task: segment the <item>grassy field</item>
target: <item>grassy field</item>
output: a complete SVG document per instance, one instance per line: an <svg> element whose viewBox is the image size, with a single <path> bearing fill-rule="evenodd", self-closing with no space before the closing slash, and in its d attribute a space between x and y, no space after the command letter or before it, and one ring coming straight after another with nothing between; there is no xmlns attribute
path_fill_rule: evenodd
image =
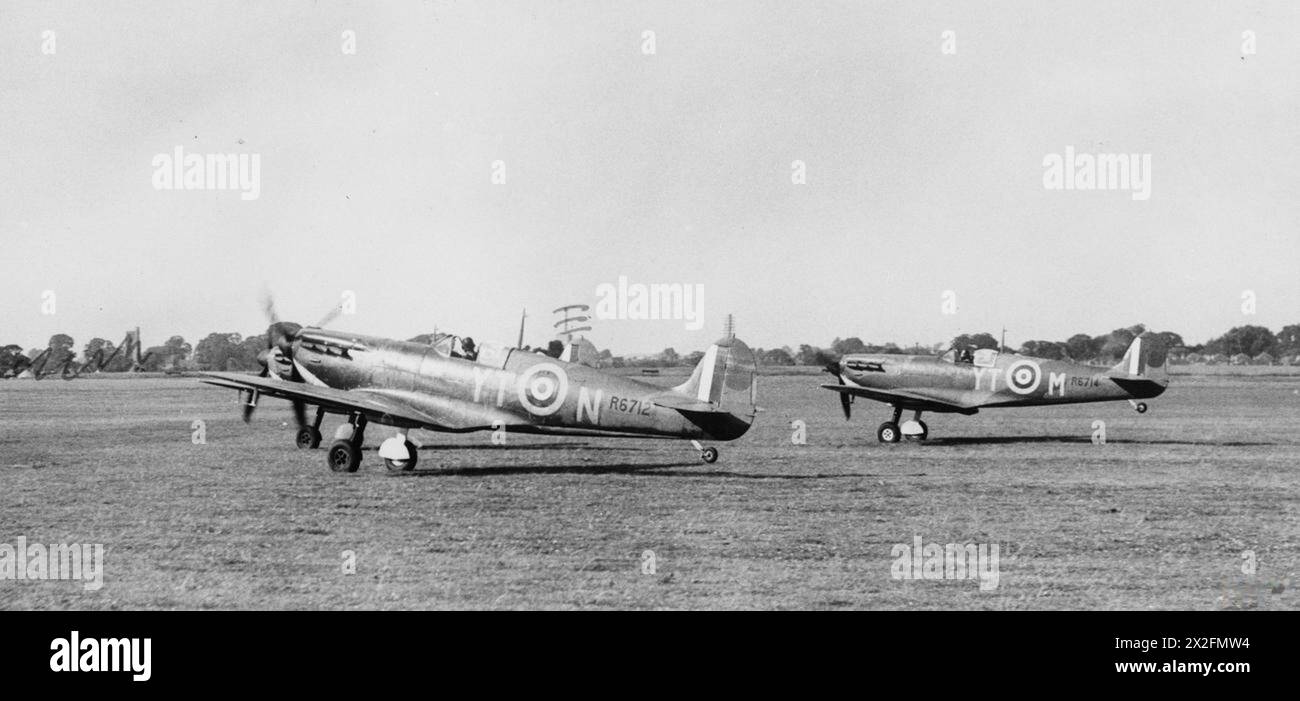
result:
<svg viewBox="0 0 1300 701"><path fill-rule="evenodd" d="M809 376L762 377L759 421L744 439L720 446L720 462L704 466L685 442L509 437L508 446L491 446L488 434L453 436L416 432L422 463L413 475L387 475L373 449L390 430L372 426L361 473L329 473L322 452L294 449L287 404L267 399L250 426L239 421L235 394L186 379L0 381L0 542L102 543L106 551L104 588L90 593L75 581L0 581L0 607L17 609L654 608L1296 609L1300 522L1300 378L1185 377L1140 416L1123 403L983 412L975 417L927 416L932 438L925 444L878 445L873 434L888 408L860 401L846 424L834 397ZM999 586L984 593L975 582L892 579L893 545L911 545L916 535L928 543L999 544ZM794 420L807 423L807 445L791 444ZM1104 421L1108 441L1093 444L1094 421ZM193 421L203 420L206 444L193 443ZM355 573L344 572L345 550L355 554ZM643 569L644 551L654 552L653 575Z"/></svg>

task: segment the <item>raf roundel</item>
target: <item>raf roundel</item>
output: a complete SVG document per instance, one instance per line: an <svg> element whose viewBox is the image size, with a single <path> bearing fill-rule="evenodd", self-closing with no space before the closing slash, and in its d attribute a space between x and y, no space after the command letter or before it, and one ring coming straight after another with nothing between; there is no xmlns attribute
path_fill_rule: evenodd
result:
<svg viewBox="0 0 1300 701"><path fill-rule="evenodd" d="M1037 363L1026 359L1014 361L1007 369L1007 386L1016 393L1024 395L1034 392L1041 383L1041 369Z"/></svg>
<svg viewBox="0 0 1300 701"><path fill-rule="evenodd" d="M529 368L520 375L517 384L517 395L520 402L529 413L538 416L548 416L558 411L563 404L568 392L568 379L564 369L554 363L540 363Z"/></svg>

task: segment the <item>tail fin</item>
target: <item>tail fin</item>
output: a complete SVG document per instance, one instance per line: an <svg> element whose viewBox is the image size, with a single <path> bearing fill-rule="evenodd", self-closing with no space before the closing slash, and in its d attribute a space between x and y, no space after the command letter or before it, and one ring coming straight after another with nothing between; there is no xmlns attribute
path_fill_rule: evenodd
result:
<svg viewBox="0 0 1300 701"><path fill-rule="evenodd" d="M722 440L738 438L746 432L756 416L756 361L753 353L744 343L733 337L726 337L712 345L686 382L654 397L654 404L677 410L713 437Z"/></svg>
<svg viewBox="0 0 1300 701"><path fill-rule="evenodd" d="M688 381L672 389L676 392L687 395L699 401L708 403L738 415L751 416L755 413L756 391L756 361L753 353L746 344L734 337L727 337L716 342L707 349L703 358L696 366Z"/></svg>
<svg viewBox="0 0 1300 701"><path fill-rule="evenodd" d="M1120 362L1110 370L1110 377L1122 379L1140 379L1154 381L1163 386L1168 385L1168 376L1166 367L1167 349L1162 337L1146 331L1134 339Z"/></svg>

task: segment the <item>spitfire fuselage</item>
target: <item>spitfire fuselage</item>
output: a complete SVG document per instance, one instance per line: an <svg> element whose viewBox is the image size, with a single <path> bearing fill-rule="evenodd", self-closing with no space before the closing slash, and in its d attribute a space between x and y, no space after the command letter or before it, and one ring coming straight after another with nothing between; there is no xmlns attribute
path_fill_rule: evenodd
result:
<svg viewBox="0 0 1300 701"><path fill-rule="evenodd" d="M1009 353L986 352L972 362L963 362L950 355L945 357L890 354L858 354L846 356L840 363L840 374L846 381L863 388L889 391L904 390L923 391L926 396L945 401L955 406L972 407L1024 406L1150 398L1164 392L1164 385L1150 380L1116 377L1111 368L1035 358ZM900 405L907 406L908 401L898 401Z"/></svg>
<svg viewBox="0 0 1300 701"><path fill-rule="evenodd" d="M462 431L504 427L510 432L579 435L629 435L728 440L741 436L750 425L729 415L694 416L655 404L654 397L669 389L528 351L484 345L474 360L446 355L429 345L313 329L303 331L293 343L292 361L276 358L277 374L283 375L290 361L306 383L345 390L359 390L394 397L432 417L457 417ZM418 427L419 423L395 418L385 423Z"/></svg>

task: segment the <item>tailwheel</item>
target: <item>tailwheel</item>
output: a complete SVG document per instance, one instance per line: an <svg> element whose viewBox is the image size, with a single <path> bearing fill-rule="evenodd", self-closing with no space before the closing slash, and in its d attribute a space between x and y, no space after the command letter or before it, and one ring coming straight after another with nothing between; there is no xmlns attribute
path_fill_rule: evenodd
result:
<svg viewBox="0 0 1300 701"><path fill-rule="evenodd" d="M1148 410L1148 406L1143 402L1139 402L1135 407L1136 411L1140 414L1144 413Z"/></svg>
<svg viewBox="0 0 1300 701"><path fill-rule="evenodd" d="M322 440L322 433L317 429L310 426L303 426L297 431L295 442L298 448L303 449L315 449L319 447Z"/></svg>
<svg viewBox="0 0 1300 701"><path fill-rule="evenodd" d="M361 459L361 443L343 440L336 440L327 451L327 463L333 472L357 472Z"/></svg>
<svg viewBox="0 0 1300 701"><path fill-rule="evenodd" d="M390 472L403 472L413 470L418 461L418 454L416 446L410 441L406 441L405 446L411 458L404 460L397 460L384 458L384 462L386 469Z"/></svg>
<svg viewBox="0 0 1300 701"><path fill-rule="evenodd" d="M878 440L883 443L897 443L900 439L901 433L898 424L893 422L884 422L878 428Z"/></svg>
<svg viewBox="0 0 1300 701"><path fill-rule="evenodd" d="M711 464L716 462L720 452L714 447L706 447L701 452L701 459L706 463Z"/></svg>

